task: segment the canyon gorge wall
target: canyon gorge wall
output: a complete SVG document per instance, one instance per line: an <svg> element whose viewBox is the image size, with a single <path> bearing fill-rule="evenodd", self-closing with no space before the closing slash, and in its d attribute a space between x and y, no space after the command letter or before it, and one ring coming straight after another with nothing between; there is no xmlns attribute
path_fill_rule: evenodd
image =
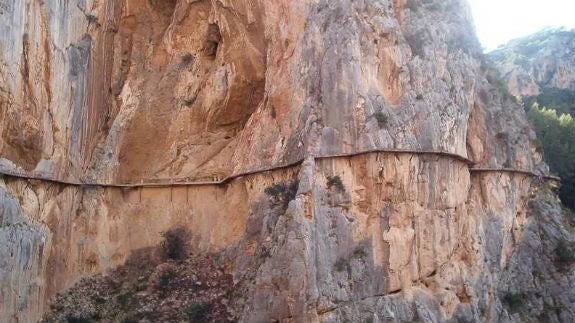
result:
<svg viewBox="0 0 575 323"><path fill-rule="evenodd" d="M558 270L553 250L560 241L573 241L559 202L549 187L548 170L534 146L535 136L520 106L491 79L497 72L482 59L466 1L364 1L84 0L0 1L0 171L0 316L0 322L38 322L50 299L84 277L106 272L124 263L133 252L159 245L164 231L181 224L190 230L194 253L218 253L243 294L240 322L451 321L515 322L543 318L552 322L573 321L574 273ZM288 204L274 203L265 190L277 183L297 183L297 192ZM507 294L521 294L527 307L516 312L504 301ZM327 185L337 175L342 185Z"/></svg>

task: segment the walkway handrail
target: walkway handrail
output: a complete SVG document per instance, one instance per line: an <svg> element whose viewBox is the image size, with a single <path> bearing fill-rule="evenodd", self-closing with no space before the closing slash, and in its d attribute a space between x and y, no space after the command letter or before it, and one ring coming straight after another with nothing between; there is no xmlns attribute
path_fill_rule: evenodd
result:
<svg viewBox="0 0 575 323"><path fill-rule="evenodd" d="M368 154L377 153L388 153L422 155L433 155L450 157L450 158L461 161L471 166L475 164L474 162L467 158L461 155L453 153L442 151L416 150L385 149L375 149L371 150L367 150L359 152L351 153L329 154L328 155L316 156L315 159L325 159L347 157L351 157Z"/></svg>
<svg viewBox="0 0 575 323"><path fill-rule="evenodd" d="M91 187L135 188L146 187L150 188L188 186L222 185L226 184L235 179L246 176L299 166L304 162L305 158L301 158L293 162L281 165L236 174L232 174L224 178L211 181L188 181L180 179L168 179L170 182L165 182L115 183L102 183L60 180L49 177L26 173L10 170L0 169L0 175L31 180L35 180L67 185L72 186ZM442 151L412 150L388 149L375 149L358 152L334 154L330 154L318 156L312 156L314 160L323 159L329 159L358 156L362 155L378 153L401 154L426 155L432 155L448 157L462 162L468 165L470 173L479 172L502 172L519 173L535 177L558 181L562 180L558 177L547 175L540 175L527 170L508 168L476 168L472 167L475 163L471 160L461 155L453 153Z"/></svg>
<svg viewBox="0 0 575 323"><path fill-rule="evenodd" d="M478 173L483 172L501 172L516 173L523 174L548 180L561 181L561 178L556 176L550 175L539 175L528 170L517 169L511 168L469 168L470 172L474 172Z"/></svg>

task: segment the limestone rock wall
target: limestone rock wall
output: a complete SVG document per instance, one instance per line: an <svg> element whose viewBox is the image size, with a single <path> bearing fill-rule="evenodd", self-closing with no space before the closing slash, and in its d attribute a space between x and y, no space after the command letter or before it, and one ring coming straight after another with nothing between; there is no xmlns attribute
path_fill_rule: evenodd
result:
<svg viewBox="0 0 575 323"><path fill-rule="evenodd" d="M469 148L481 143L468 143L470 118L498 112L489 107L478 107L477 88L485 88L477 74L479 51L473 36L468 9L464 2L434 3L373 1L257 2L112 0L106 1L29 1L4 3L0 23L3 32L2 51L2 164L8 168L39 172L57 178L121 182L173 178L207 178L293 162L310 152L317 154L349 153L378 148L440 150L467 156ZM528 147L524 136L515 137L506 158L490 158L486 161L500 166L509 161L531 170L535 165L530 151L526 156L514 143ZM522 115L513 115L515 133L526 127ZM489 136L494 131L490 125L470 135ZM485 104L502 104L488 95Z"/></svg>
<svg viewBox="0 0 575 323"><path fill-rule="evenodd" d="M2 290L0 322L37 321L50 298L82 278L121 265L133 251L158 246L162 232L181 223L190 229L196 252L217 252L245 296L236 302L243 307L242 322L328 322L374 320L440 321L522 319L505 311L500 290L513 287L517 276L507 267L525 256L521 242L546 208L530 213L527 200L544 195L533 191L532 175L502 172L501 168L518 169L545 176L547 168L531 142L536 139L521 108L490 81L473 30L466 1L383 0L379 1L234 1L152 0L0 1L0 170L21 173L25 178L3 177L0 187L0 282ZM279 183L296 183L297 193L288 203L279 203L265 194L265 189ZM201 185L131 188L109 187L105 184L181 181L206 182ZM99 185L75 185L26 179L27 175ZM573 292L546 290L552 304L558 294L566 306ZM328 177L341 177L343 187L327 185ZM217 185L218 179L254 171ZM560 211L550 214L560 228ZM474 172L469 167L490 168L491 172ZM560 316L570 319L574 314L565 309ZM571 239L564 229L556 238ZM552 200L547 208L558 209Z"/></svg>
<svg viewBox="0 0 575 323"><path fill-rule="evenodd" d="M271 257L260 267L253 289L253 298L245 311L245 322L263 322L270 319L289 322L330 322L376 320L440 322L449 321L497 321L503 307L498 285L529 220L526 206L533 193L533 178L522 175L483 174L470 176L467 166L462 162L439 158L418 157L411 155L376 154L365 156L323 161L300 175L304 184L306 176L314 176L314 186L300 185L299 195L275 227L272 239L279 241L272 248ZM328 187L325 178L336 175L342 177L344 191ZM562 290L569 295L569 287L565 286Z"/></svg>
<svg viewBox="0 0 575 323"><path fill-rule="evenodd" d="M17 320L31 322L37 321L44 310L46 299L69 287L80 278L105 271L122 263L135 251L157 246L162 240L161 233L175 226L184 225L190 229L194 251L209 252L219 252L237 243L246 234L249 214L259 213L259 204L252 202L260 199L264 188L270 185L272 180L291 179L294 175L292 170L270 178L261 175L220 187L212 185L194 187L124 189L112 188L84 188L42 183L27 183L20 180L4 179L1 184L2 193L0 238L2 242L2 271L0 277L3 307L0 313L0 322L10 322Z"/></svg>

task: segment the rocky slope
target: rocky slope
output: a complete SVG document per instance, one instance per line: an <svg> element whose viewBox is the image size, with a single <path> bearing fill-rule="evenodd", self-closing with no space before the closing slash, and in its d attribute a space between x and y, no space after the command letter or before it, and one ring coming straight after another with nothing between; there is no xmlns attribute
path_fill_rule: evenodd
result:
<svg viewBox="0 0 575 323"><path fill-rule="evenodd" d="M69 321L92 322L190 322L236 322L236 312L231 308L229 298L239 295L239 291L233 289L232 277L224 273L214 257L199 256L191 257L183 261L171 259L161 264L160 253L143 252L129 259L125 265L104 276L99 275L81 281L70 291L57 297L51 308L52 313L42 322L65 322Z"/></svg>
<svg viewBox="0 0 575 323"><path fill-rule="evenodd" d="M232 299L240 322L484 321L519 322L545 316L551 322L573 321L574 277L570 270L573 234L565 229L566 219L555 196L534 175L547 175L547 169L533 143L535 138L522 110L494 79L496 72L483 61L465 1L394 0L368 1L213 1L157 0L8 1L0 1L0 58L1 170L23 177L3 176L0 182L0 322L35 322L41 318L50 299L83 278L107 272L125 263L131 255L161 244L163 232L180 225L189 229L193 254L215 254L224 274L242 295ZM189 185L163 185L185 180ZM111 186L124 183L137 184L129 187Z"/></svg>
<svg viewBox="0 0 575 323"><path fill-rule="evenodd" d="M557 88L575 91L575 30L557 29L545 29L537 33L511 41L507 44L489 53L489 58L495 63L497 68L501 71L510 91L513 95L534 96L541 94L545 88Z"/></svg>

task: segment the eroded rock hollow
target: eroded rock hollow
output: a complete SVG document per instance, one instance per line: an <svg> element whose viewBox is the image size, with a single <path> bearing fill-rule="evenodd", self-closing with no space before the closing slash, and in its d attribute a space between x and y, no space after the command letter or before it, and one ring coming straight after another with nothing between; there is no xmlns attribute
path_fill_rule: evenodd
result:
<svg viewBox="0 0 575 323"><path fill-rule="evenodd" d="M274 0L73 0L0 0L0 257L0 322L37 322L48 309L49 300L79 280L121 266L134 252L159 245L164 231L181 224L189 230L194 253L217 253L224 269L244 293L236 302L239 322L344 322L459 321L514 322L542 318L554 322L572 322L575 280L571 271L557 270L554 249L559 241L571 241L574 235L565 229L561 206L548 186L554 182L533 143L535 137L521 108L488 77L496 72L483 60L465 0L436 1L406 0ZM297 191L280 204L265 188L295 186ZM522 294L529 309L513 310L508 297Z"/></svg>

